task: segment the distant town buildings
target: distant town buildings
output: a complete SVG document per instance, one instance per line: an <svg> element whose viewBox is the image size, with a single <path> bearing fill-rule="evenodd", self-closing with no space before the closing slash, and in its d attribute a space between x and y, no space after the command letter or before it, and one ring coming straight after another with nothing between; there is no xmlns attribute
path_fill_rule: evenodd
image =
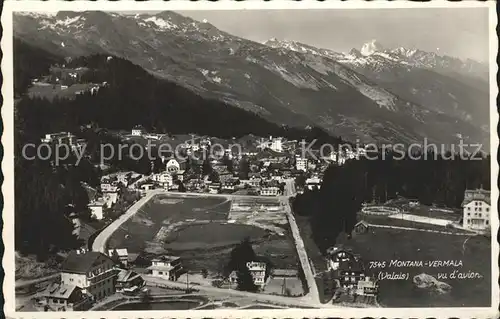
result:
<svg viewBox="0 0 500 319"><path fill-rule="evenodd" d="M310 190L316 189L320 189L321 187L322 180L319 177L315 176L307 179L306 180L306 187Z"/></svg>
<svg viewBox="0 0 500 319"><path fill-rule="evenodd" d="M463 210L463 227L468 229L475 230L485 230L491 228L491 204L490 191L482 189L475 190L465 190L464 200L462 204Z"/></svg>
<svg viewBox="0 0 500 319"><path fill-rule="evenodd" d="M259 192L260 195L263 196L277 196L280 194L280 190L278 187L274 187L273 186L269 187L262 187Z"/></svg>
<svg viewBox="0 0 500 319"><path fill-rule="evenodd" d="M81 151L85 147L86 143L85 139L78 138L73 134L69 132L60 132L56 133L50 133L45 135L40 142L55 145L66 145L70 147L74 151Z"/></svg>
<svg viewBox="0 0 500 319"><path fill-rule="evenodd" d="M106 206L106 202L102 199L98 199L93 201L88 204L88 208L89 208L91 212L91 216L98 220L102 220L104 217L104 209Z"/></svg>
<svg viewBox="0 0 500 319"><path fill-rule="evenodd" d="M308 169L308 158L296 157L296 168L297 170L306 172Z"/></svg>
<svg viewBox="0 0 500 319"><path fill-rule="evenodd" d="M146 133L145 129L142 126L138 125L133 128L132 127L131 135L134 136L141 136Z"/></svg>
<svg viewBox="0 0 500 319"><path fill-rule="evenodd" d="M368 276L367 276L362 279L358 281L357 288L355 293L358 295L363 296L376 296L378 293L378 284L377 280Z"/></svg>

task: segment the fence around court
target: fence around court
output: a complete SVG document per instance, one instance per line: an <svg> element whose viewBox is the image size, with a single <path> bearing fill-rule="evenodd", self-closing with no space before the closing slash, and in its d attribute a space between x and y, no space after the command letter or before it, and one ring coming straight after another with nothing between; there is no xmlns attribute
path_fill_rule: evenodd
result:
<svg viewBox="0 0 500 319"><path fill-rule="evenodd" d="M390 215L397 214L401 213L401 209L395 207L383 206L364 206L361 211L363 214L372 215Z"/></svg>

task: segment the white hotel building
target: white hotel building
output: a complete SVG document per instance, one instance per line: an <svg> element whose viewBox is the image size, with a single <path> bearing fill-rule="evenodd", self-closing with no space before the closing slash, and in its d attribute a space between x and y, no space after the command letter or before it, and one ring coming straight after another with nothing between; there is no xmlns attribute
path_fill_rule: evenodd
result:
<svg viewBox="0 0 500 319"><path fill-rule="evenodd" d="M475 230L485 230L491 228L491 204L490 191L481 189L475 190L465 190L464 200L462 204L463 210L463 227L468 229Z"/></svg>

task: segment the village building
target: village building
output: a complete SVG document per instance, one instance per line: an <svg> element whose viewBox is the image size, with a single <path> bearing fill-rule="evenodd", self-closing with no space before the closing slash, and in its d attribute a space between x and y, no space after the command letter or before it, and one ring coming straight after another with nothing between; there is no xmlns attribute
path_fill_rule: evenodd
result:
<svg viewBox="0 0 500 319"><path fill-rule="evenodd" d="M364 269L359 261L354 261L350 260L348 261L340 261L337 269L333 271L333 278L338 281L339 285L343 288L356 289L358 285L358 282L365 279Z"/></svg>
<svg viewBox="0 0 500 319"><path fill-rule="evenodd" d="M180 257L172 256L162 256L152 260L152 265L146 269L151 272L152 276L153 276L175 281L180 275L183 270Z"/></svg>
<svg viewBox="0 0 500 319"><path fill-rule="evenodd" d="M88 204L88 208L90 209L91 215L92 216L96 219L98 220L102 220L104 216L104 209L106 206L106 202L102 199L98 199L94 201L93 201Z"/></svg>
<svg viewBox="0 0 500 319"><path fill-rule="evenodd" d="M154 188L154 184L150 183L145 183L140 186L141 191L145 192L153 189Z"/></svg>
<svg viewBox="0 0 500 319"><path fill-rule="evenodd" d="M465 192L464 199L462 204L463 210L463 227L468 229L475 230L485 230L491 228L491 202L490 191L482 189L475 190L466 190Z"/></svg>
<svg viewBox="0 0 500 319"><path fill-rule="evenodd" d="M61 284L57 283L53 283L40 293L35 296L36 306L40 311L83 311L88 309L91 304L91 300L88 295L82 292L82 289L74 285Z"/></svg>
<svg viewBox="0 0 500 319"><path fill-rule="evenodd" d="M221 188L221 184L219 183L211 183L210 185L209 183L208 190L209 188L209 193L214 194L218 194L220 192Z"/></svg>
<svg viewBox="0 0 500 319"><path fill-rule="evenodd" d="M117 184L118 184L117 180L115 176L103 176L101 179L100 188L102 192L117 192L118 190L119 189Z"/></svg>
<svg viewBox="0 0 500 319"><path fill-rule="evenodd" d="M378 285L377 281L373 278L367 276L360 280L358 281L357 285L356 294L362 296L376 296L378 293Z"/></svg>
<svg viewBox="0 0 500 319"><path fill-rule="evenodd" d="M251 261L253 262L247 262L247 264L246 265L251 274L255 285L260 287L260 288L264 287L265 283L266 264L267 263Z"/></svg>
<svg viewBox="0 0 500 319"><path fill-rule="evenodd" d="M128 250L125 248L121 248L123 249L112 249L108 250L108 255L113 261L121 263L124 267L127 267L128 265L129 257Z"/></svg>
<svg viewBox="0 0 500 319"><path fill-rule="evenodd" d="M277 138L272 138L271 136L271 142L269 148L272 150L276 152L280 152L280 154L283 150L283 138L279 137Z"/></svg>
<svg viewBox="0 0 500 319"><path fill-rule="evenodd" d="M280 191L279 187L262 187L259 191L260 196L278 196L280 192Z"/></svg>
<svg viewBox="0 0 500 319"><path fill-rule="evenodd" d="M63 263L61 269L61 285L75 286L81 289L83 293L90 295L93 300L98 300L110 295L114 294L115 290L114 282L116 276L116 272L114 268L114 262L107 256L99 252L88 251L84 248L70 253Z"/></svg>
<svg viewBox="0 0 500 319"><path fill-rule="evenodd" d="M362 220L355 224L353 231L356 234L361 234L366 233L369 229L369 224L366 222Z"/></svg>
<svg viewBox="0 0 500 319"><path fill-rule="evenodd" d="M69 132L57 132L59 133L54 133L46 134L44 138L40 139L42 143L53 144L58 144L75 145L77 140L76 136Z"/></svg>
<svg viewBox="0 0 500 319"><path fill-rule="evenodd" d="M307 158L296 157L296 168L297 170L306 172L308 170L308 166L309 162Z"/></svg>
<svg viewBox="0 0 500 319"><path fill-rule="evenodd" d="M168 190L174 183L174 178L172 174L168 172L164 171L166 172L163 172L155 174L152 175L152 180L158 183L166 190Z"/></svg>
<svg viewBox="0 0 500 319"><path fill-rule="evenodd" d="M179 174L180 172L185 170L187 164L185 160L179 160L172 158L167 161L165 165L166 171L172 174Z"/></svg>
<svg viewBox="0 0 500 319"><path fill-rule="evenodd" d="M117 182L122 184L126 187L128 186L132 178L133 173L131 172L124 172L116 175L116 180Z"/></svg>
<svg viewBox="0 0 500 319"><path fill-rule="evenodd" d="M117 292L135 291L139 289L140 287L144 286L145 281L140 275L133 271L125 269L119 269L117 274L115 287Z"/></svg>
<svg viewBox="0 0 500 319"><path fill-rule="evenodd" d="M341 262L355 262L356 260L354 253L349 249L344 248L342 245L337 245L328 249L327 250L327 271L333 271L339 269Z"/></svg>
<svg viewBox="0 0 500 319"><path fill-rule="evenodd" d="M146 133L145 129L142 126L138 125L133 128L132 127L131 135L134 136L141 136Z"/></svg>
<svg viewBox="0 0 500 319"><path fill-rule="evenodd" d="M307 188L310 190L317 189L319 190L321 187L322 180L319 178L315 176L315 177L308 178L305 183Z"/></svg>

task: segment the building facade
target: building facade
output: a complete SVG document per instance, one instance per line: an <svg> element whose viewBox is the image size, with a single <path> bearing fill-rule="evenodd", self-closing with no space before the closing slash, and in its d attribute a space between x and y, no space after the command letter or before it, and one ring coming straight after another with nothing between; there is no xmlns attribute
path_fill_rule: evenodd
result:
<svg viewBox="0 0 500 319"><path fill-rule="evenodd" d="M266 263L253 261L251 262L247 262L247 264L246 265L252 276L254 284L262 288L265 284Z"/></svg>
<svg viewBox="0 0 500 319"><path fill-rule="evenodd" d="M36 308L41 311L82 311L88 309L91 304L91 300L86 294L82 292L82 289L74 285L70 285L54 283L49 286L35 297L36 303Z"/></svg>
<svg viewBox="0 0 500 319"><path fill-rule="evenodd" d="M163 278L169 280L177 280L182 271L182 266L180 257L172 256L162 256L152 260L152 265L147 268L148 272L149 270L153 276Z"/></svg>
<svg viewBox="0 0 500 319"><path fill-rule="evenodd" d="M280 189L277 187L262 187L259 192L261 196L278 196Z"/></svg>
<svg viewBox="0 0 500 319"><path fill-rule="evenodd" d="M297 157L296 160L296 168L297 170L306 172L308 169L308 159L306 158Z"/></svg>
<svg viewBox="0 0 500 319"><path fill-rule="evenodd" d="M88 251L84 249L71 252L63 263L61 271L61 284L66 285L73 285L81 289L83 293L89 294L93 300L98 300L115 293L115 282L116 272L114 268L114 262L107 256L99 252Z"/></svg>
<svg viewBox="0 0 500 319"><path fill-rule="evenodd" d="M463 227L468 229L475 230L488 230L491 226L491 204L490 191L481 189L476 190L465 190L464 200L462 204L463 210Z"/></svg>

